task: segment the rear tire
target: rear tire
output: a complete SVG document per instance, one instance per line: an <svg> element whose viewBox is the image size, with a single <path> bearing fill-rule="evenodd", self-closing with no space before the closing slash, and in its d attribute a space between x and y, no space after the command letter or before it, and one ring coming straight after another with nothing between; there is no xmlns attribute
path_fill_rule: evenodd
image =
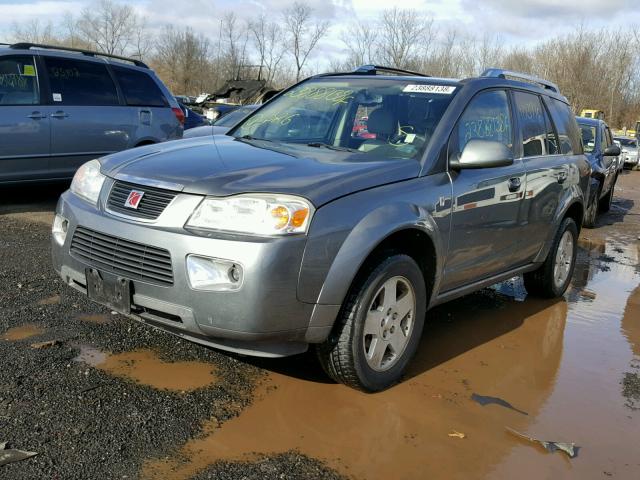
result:
<svg viewBox="0 0 640 480"><path fill-rule="evenodd" d="M584 219L583 226L587 228L594 228L597 220L597 216L599 208L598 201L599 193L598 191L589 203L586 214Z"/></svg>
<svg viewBox="0 0 640 480"><path fill-rule="evenodd" d="M526 289L530 294L547 298L554 298L562 296L568 287L574 272L577 250L578 229L573 218L564 218L555 236L550 250L545 261L537 270L524 274L524 280Z"/></svg>
<svg viewBox="0 0 640 480"><path fill-rule="evenodd" d="M423 273L415 261L407 255L391 253L380 261L358 275L342 307L333 331L325 343L316 346L317 356L325 371L334 380L361 391L373 392L385 389L399 381L408 363L415 353L422 334L426 310L427 294Z"/></svg>

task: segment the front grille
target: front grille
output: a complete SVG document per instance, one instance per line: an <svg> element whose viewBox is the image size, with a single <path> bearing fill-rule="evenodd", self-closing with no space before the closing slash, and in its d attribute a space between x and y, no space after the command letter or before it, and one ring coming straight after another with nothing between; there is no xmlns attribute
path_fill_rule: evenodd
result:
<svg viewBox="0 0 640 480"><path fill-rule="evenodd" d="M147 281L164 285L173 285L173 279L171 257L169 251L159 248L127 240L92 230L84 227L78 226L75 231L71 242L70 251L73 256L100 270L111 272L130 279Z"/></svg>
<svg viewBox="0 0 640 480"><path fill-rule="evenodd" d="M157 219L167 206L175 197L178 193L170 191L148 186L134 184L120 181L115 181L108 198L107 205L109 210L115 212L125 214L129 216L151 220ZM139 204L137 209L129 208L124 206L127 199L132 190L145 192Z"/></svg>

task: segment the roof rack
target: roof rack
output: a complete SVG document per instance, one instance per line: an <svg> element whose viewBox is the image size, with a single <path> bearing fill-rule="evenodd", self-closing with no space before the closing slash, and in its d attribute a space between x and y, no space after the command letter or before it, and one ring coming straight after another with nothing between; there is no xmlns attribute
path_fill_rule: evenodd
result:
<svg viewBox="0 0 640 480"><path fill-rule="evenodd" d="M364 65L355 69L352 73L359 74L371 75L375 75L379 72L388 73L399 75L413 76L430 77L428 75L421 73L400 69L388 67L373 65Z"/></svg>
<svg viewBox="0 0 640 480"><path fill-rule="evenodd" d="M74 52L93 57L103 57L115 59L132 63L138 67L149 68L145 63L139 60L117 55L83 49L61 46L22 42L20 43L15 43L10 45L10 49L30 49L32 48L47 49Z"/></svg>
<svg viewBox="0 0 640 480"><path fill-rule="evenodd" d="M538 85L545 89L551 90L556 93L560 93L559 87L554 83L538 77L523 73L517 72L496 68L488 68L481 75L481 77L490 77L497 78L521 80L529 83L533 83Z"/></svg>

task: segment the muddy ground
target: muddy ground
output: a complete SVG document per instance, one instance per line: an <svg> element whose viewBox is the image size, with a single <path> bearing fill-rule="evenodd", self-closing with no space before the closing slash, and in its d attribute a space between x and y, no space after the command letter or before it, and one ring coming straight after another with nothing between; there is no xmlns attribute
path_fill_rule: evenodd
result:
<svg viewBox="0 0 640 480"><path fill-rule="evenodd" d="M229 355L195 345L95 306L57 280L49 261L49 225L57 196L65 186L30 189L28 201L19 189L0 191L0 442L38 453L36 457L0 467L0 479L257 479L570 478L640 479L640 172L626 172L619 181L611 213L600 217L598 227L581 233L578 263L570 291L560 301L522 300L521 285L504 284L444 305L430 312L421 347L403 383L385 392L371 396L328 382L310 355L267 361ZM562 452L551 453L509 431L506 427L538 439L577 443L577 456L571 459Z"/></svg>

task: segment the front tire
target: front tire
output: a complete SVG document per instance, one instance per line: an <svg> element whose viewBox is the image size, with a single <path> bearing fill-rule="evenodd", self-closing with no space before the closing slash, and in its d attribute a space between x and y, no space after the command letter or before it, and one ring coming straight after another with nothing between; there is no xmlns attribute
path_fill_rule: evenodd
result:
<svg viewBox="0 0 640 480"><path fill-rule="evenodd" d="M545 261L537 270L524 274L525 289L531 294L547 298L554 298L562 296L568 287L572 277L575 266L577 251L578 230L575 221L571 218L564 218L555 236L550 250Z"/></svg>
<svg viewBox="0 0 640 480"><path fill-rule="evenodd" d="M367 269L357 277L342 307L333 332L325 343L318 345L316 349L319 360L327 374L336 381L357 389L370 392L384 390L399 381L409 361L416 352L423 328L427 299L427 292L423 274L416 262L409 256L401 254L390 254L378 263Z"/></svg>

